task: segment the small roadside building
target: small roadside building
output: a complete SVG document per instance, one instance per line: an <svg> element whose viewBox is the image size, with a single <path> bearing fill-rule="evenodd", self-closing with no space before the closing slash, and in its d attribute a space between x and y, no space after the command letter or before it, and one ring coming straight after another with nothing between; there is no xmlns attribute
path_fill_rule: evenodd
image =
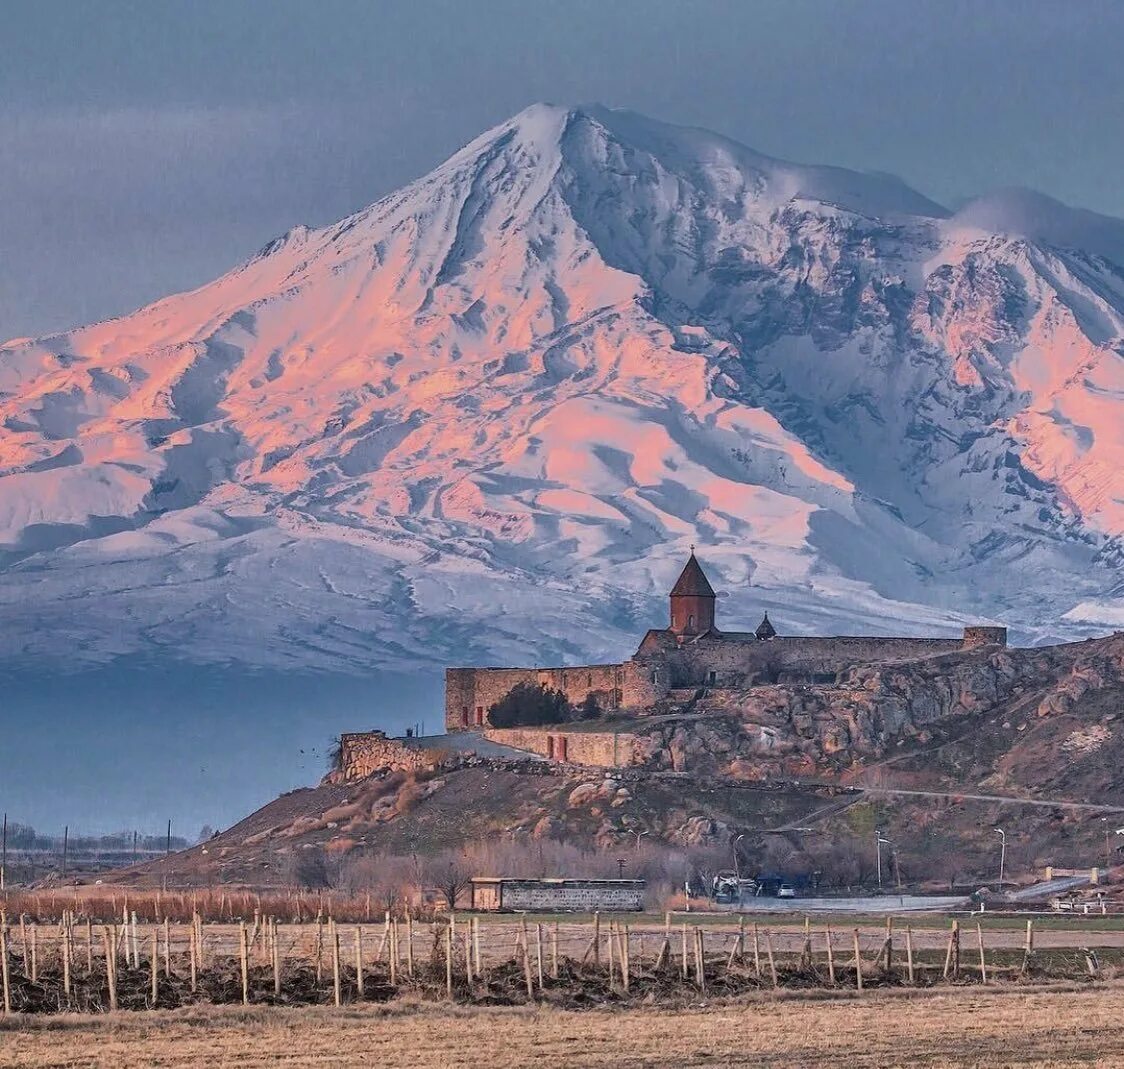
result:
<svg viewBox="0 0 1124 1069"><path fill-rule="evenodd" d="M500 877L473 877L471 883L471 909L478 911L501 912L638 912L643 910L645 881L636 879L571 879L557 878L527 879Z"/></svg>

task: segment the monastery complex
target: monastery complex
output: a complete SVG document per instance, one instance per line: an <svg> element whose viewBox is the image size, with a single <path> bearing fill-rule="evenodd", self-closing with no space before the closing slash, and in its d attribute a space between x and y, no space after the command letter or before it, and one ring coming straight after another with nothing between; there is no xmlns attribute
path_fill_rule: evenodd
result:
<svg viewBox="0 0 1124 1069"><path fill-rule="evenodd" d="M766 615L754 632L720 631L716 621L716 594L693 551L670 593L669 620L665 628L648 630L632 657L624 663L551 668L447 668L445 692L445 722L447 732L490 729L489 709L521 682L561 691L576 707L592 695L603 713L640 714L659 709L661 703L681 691L740 689L760 684L833 683L842 672L861 664L920 658L985 645L1007 645L1005 627L967 627L960 638L862 637L787 637L779 635Z"/></svg>

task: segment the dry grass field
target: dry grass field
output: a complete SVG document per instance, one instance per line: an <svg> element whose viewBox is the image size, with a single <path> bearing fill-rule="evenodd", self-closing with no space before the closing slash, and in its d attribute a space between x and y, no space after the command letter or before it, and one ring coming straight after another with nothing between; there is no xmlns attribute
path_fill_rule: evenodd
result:
<svg viewBox="0 0 1124 1069"><path fill-rule="evenodd" d="M426 1067L502 1066L506 1069L558 1069L562 1067L755 1066L789 1069L800 1066L879 1067L1049 1067L1124 1065L1124 986L1092 990L946 991L939 993L871 993L864 997L764 997L672 1010L651 1009L568 1011L530 1008L473 1008L407 1003L341 1009L197 1009L97 1017L23 1018L0 1023L0 1068L161 1066Z"/></svg>

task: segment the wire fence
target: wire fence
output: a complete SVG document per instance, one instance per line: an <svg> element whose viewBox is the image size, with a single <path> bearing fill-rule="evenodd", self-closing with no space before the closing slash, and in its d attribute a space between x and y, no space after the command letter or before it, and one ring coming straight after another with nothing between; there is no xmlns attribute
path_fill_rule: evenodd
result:
<svg viewBox="0 0 1124 1069"><path fill-rule="evenodd" d="M66 912L58 922L43 925L25 916L0 918L0 970L4 1013L106 1012L212 1004L334 1005L387 1000L403 995L494 1004L546 1001L572 1006L636 999L663 999L786 988L867 989L894 986L929 987L942 984L996 985L1058 979L1095 981L1116 976L1116 954L1084 947L1035 948L1034 921L1028 921L1021 946L988 947L982 927L953 920L947 932L916 933L888 918L883 930L834 930L827 925L780 930L745 922L717 927L667 916L663 926L635 927L626 917L595 914L589 922L540 921L528 916L509 919L451 914L425 920L387 914L376 925L342 922L332 917L294 924L260 912L251 922L209 923L196 913L185 924L170 917L145 924L131 911L107 923Z"/></svg>

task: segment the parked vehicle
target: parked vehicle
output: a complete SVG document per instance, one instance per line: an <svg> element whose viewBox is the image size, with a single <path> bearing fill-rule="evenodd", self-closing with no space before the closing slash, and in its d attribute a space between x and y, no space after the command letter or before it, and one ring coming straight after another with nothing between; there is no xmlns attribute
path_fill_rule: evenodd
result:
<svg viewBox="0 0 1124 1069"><path fill-rule="evenodd" d="M736 872L729 870L720 872L712 880L712 899L719 904L740 903L744 898L753 897L757 892L757 884L755 880L747 878L739 878Z"/></svg>

